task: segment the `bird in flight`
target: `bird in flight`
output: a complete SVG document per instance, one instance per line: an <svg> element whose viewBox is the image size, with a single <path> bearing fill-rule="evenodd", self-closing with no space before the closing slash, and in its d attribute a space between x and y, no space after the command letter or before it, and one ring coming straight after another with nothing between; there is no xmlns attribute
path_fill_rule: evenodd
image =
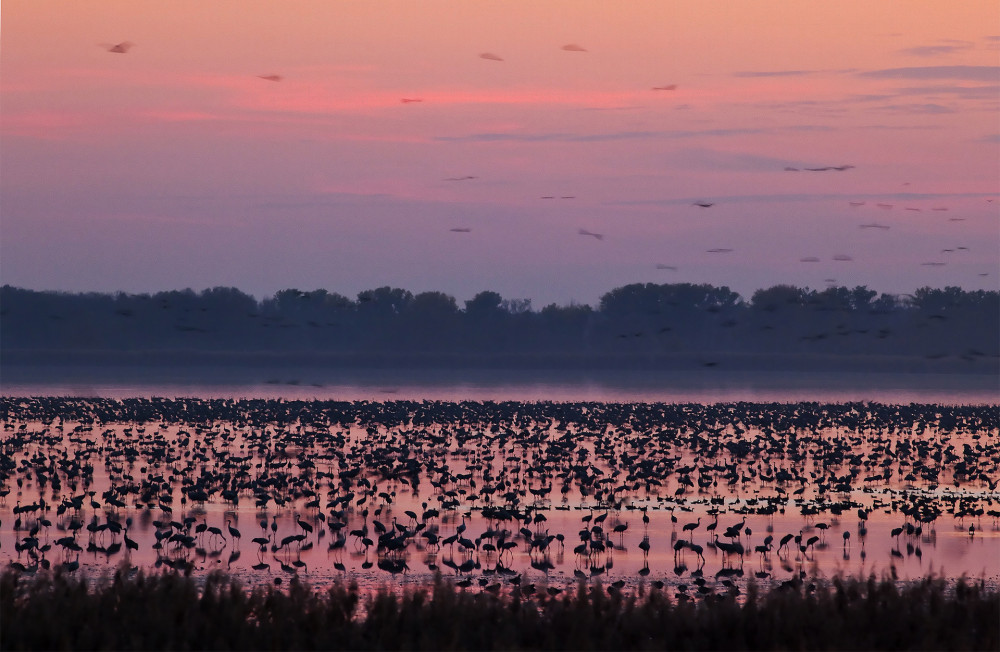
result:
<svg viewBox="0 0 1000 652"><path fill-rule="evenodd" d="M677 266L662 264L657 264L655 269L662 270L677 271L678 267Z"/></svg>
<svg viewBox="0 0 1000 652"><path fill-rule="evenodd" d="M467 227L456 227L450 229L451 232L460 233L467 233L471 232L471 228Z"/></svg>
<svg viewBox="0 0 1000 652"><path fill-rule="evenodd" d="M593 237L598 240L603 240L603 234L596 233L588 231L582 228L578 229L578 234L580 235Z"/></svg>
<svg viewBox="0 0 1000 652"><path fill-rule="evenodd" d="M816 263L820 262L820 258L813 256L806 256L808 257L803 257L798 260L801 262L812 263Z"/></svg>
<svg viewBox="0 0 1000 652"><path fill-rule="evenodd" d="M128 41L126 41L116 44L100 44L101 47L105 48L108 52L115 53L127 53L129 49L133 47L135 44Z"/></svg>
<svg viewBox="0 0 1000 652"><path fill-rule="evenodd" d="M856 166L850 165L843 165L839 166L829 166L813 168L804 168L805 171L821 172L830 171L845 171L849 169L852 169Z"/></svg>
<svg viewBox="0 0 1000 652"><path fill-rule="evenodd" d="M581 46L577 44L568 44L563 46L562 45L562 50L566 51L577 52L587 52L587 50Z"/></svg>
<svg viewBox="0 0 1000 652"><path fill-rule="evenodd" d="M865 205L865 201L852 201L848 203L851 207L856 208Z"/></svg>
<svg viewBox="0 0 1000 652"><path fill-rule="evenodd" d="M915 207L905 207L905 210L910 211L920 212L922 209Z"/></svg>
<svg viewBox="0 0 1000 652"><path fill-rule="evenodd" d="M941 212L942 211L948 211L948 208L946 207L933 207L932 210Z"/></svg>
<svg viewBox="0 0 1000 652"><path fill-rule="evenodd" d="M502 62L504 59L497 55L493 53L485 52L487 53L482 53L478 56L483 59Z"/></svg>
<svg viewBox="0 0 1000 652"><path fill-rule="evenodd" d="M859 228L866 229L879 229L886 230L890 229L890 226L876 223L868 223L859 225Z"/></svg>
<svg viewBox="0 0 1000 652"><path fill-rule="evenodd" d="M275 82L279 82L283 80L283 78L281 75L273 74L266 75L258 75L258 78L269 81Z"/></svg>
<svg viewBox="0 0 1000 652"><path fill-rule="evenodd" d="M443 180L450 181L460 181L473 180L478 177L471 175L465 175L467 176L455 177L450 177Z"/></svg>
<svg viewBox="0 0 1000 652"><path fill-rule="evenodd" d="M657 91L673 91L677 89L677 84L669 84L671 85L657 86L652 88L652 90Z"/></svg>
<svg viewBox="0 0 1000 652"><path fill-rule="evenodd" d="M879 203L875 204L878 208L887 209L892 209L894 204Z"/></svg>
<svg viewBox="0 0 1000 652"><path fill-rule="evenodd" d="M722 254L734 252L733 251L733 249L729 248L715 248L707 250L707 253L724 253Z"/></svg>
<svg viewBox="0 0 1000 652"><path fill-rule="evenodd" d="M697 201L692 204L693 206L697 206L703 208L708 208L714 206L714 203L710 202L701 201Z"/></svg>
<svg viewBox="0 0 1000 652"><path fill-rule="evenodd" d="M941 262L925 262L920 264L923 266L931 266L936 267L943 266L947 263Z"/></svg>
<svg viewBox="0 0 1000 652"><path fill-rule="evenodd" d="M423 98L401 98L401 103L405 104L414 103L418 103L423 102Z"/></svg>
<svg viewBox="0 0 1000 652"><path fill-rule="evenodd" d="M833 260L841 262L848 262L854 260L851 256L843 254L838 254L833 256Z"/></svg>

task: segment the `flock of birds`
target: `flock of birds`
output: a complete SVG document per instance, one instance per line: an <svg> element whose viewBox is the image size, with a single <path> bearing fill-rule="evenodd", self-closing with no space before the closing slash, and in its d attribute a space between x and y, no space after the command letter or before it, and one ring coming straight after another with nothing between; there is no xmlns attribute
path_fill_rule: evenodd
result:
<svg viewBox="0 0 1000 652"><path fill-rule="evenodd" d="M453 574L457 585L485 590L562 591L559 583L601 578L615 591L637 581L673 587L680 599L738 589L742 577L794 587L834 562L825 536L839 531L843 561L855 545L865 560L867 546L887 566L922 557L922 545L935 544L938 528L967 530L971 541L985 528L999 529L1000 416L994 406L842 404L728 404L708 405L486 402L353 402L264 400L3 398L0 449L0 514L5 510L0 539L9 567L29 573L54 566L68 572L123 561L188 572L221 566L280 584L285 574L309 574L325 567L342 576L384 572L403 579L437 573ZM238 560L249 544L256 563L244 568Z"/></svg>
<svg viewBox="0 0 1000 652"><path fill-rule="evenodd" d="M801 167L785 166L783 171L792 172L844 172L856 168L851 164ZM127 40L116 44L100 44L108 52L119 54L127 54L135 45ZM577 232L581 236L589 237L602 242L606 235L580 227ZM586 48L576 43L571 43L560 47L564 52L588 53ZM478 55L480 59L496 62L505 62L504 57L492 52L483 52ZM284 81L284 76L273 73L256 75L260 79L272 82ZM890 230L890 225L877 223L860 224L860 229ZM678 90L677 84L652 86L651 91L670 92ZM699 200L692 203L692 206L704 209L712 208L718 202ZM425 102L423 97L402 97L399 101L403 104L417 104ZM930 260L920 263L924 267L944 267L948 262L941 260ZM475 175L464 175L448 178L444 181L472 181L480 178ZM677 272L680 268L677 264L656 264L656 269ZM448 229L453 233L467 234L472 232L472 228L467 226L459 226ZM842 254L832 257L835 262L852 262L854 257ZM821 258L814 256L804 256L799 258L800 262L815 263L821 262ZM733 253L733 248L711 248L705 253ZM875 203L876 207L885 210L892 210L895 205L886 203ZM866 201L850 201L850 206L855 209L866 205ZM948 207L936 206L930 210L937 211L947 211ZM921 208L909 206L904 209L910 211L921 211ZM988 277L990 272L977 272L978 277ZM945 251L968 250L967 246L961 246L954 249ZM544 195L542 199L556 199L557 195ZM953 217L949 221L962 222L965 218ZM558 197L562 199L575 199L574 195Z"/></svg>

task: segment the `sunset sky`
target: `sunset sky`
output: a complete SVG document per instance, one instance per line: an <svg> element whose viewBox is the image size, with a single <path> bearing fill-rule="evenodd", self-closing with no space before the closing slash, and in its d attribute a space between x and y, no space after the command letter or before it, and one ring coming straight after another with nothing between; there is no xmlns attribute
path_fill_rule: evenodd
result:
<svg viewBox="0 0 1000 652"><path fill-rule="evenodd" d="M4 0L0 27L0 282L35 289L139 292L232 285L263 298L282 288L326 289L348 295L383 285L447 292L462 301L487 288L534 304L594 303L604 291L630 282L694 282L728 286L744 295L781 282L820 289L831 283L905 294L923 286L997 289L1000 269L1000 5L994 0L956 2L479 2L58 2Z"/></svg>

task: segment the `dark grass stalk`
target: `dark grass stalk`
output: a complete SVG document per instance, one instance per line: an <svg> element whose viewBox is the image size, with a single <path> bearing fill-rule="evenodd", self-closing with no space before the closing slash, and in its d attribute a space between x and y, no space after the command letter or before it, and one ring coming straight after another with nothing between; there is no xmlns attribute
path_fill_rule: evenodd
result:
<svg viewBox="0 0 1000 652"><path fill-rule="evenodd" d="M624 595L584 584L559 596L479 593L461 591L440 578L430 587L396 594L386 589L364 595L355 584L339 584L321 592L294 580L283 590L270 585L248 591L236 581L220 573L208 575L201 586L192 578L174 574L129 576L119 573L110 581L90 582L61 573L23 576L9 570L0 575L0 650L170 649L174 650L353 649L636 649L769 649L975 649L1000 649L1000 593L960 579L951 591L943 579L930 578L903 586L888 580L835 578L812 589L775 589L763 592L751 584L742 602L730 593L687 603L655 590Z"/></svg>

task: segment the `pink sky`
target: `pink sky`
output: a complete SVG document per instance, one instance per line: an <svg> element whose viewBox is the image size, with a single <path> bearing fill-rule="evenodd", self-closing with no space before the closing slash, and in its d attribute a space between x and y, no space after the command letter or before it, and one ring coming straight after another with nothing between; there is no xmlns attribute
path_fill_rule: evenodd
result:
<svg viewBox="0 0 1000 652"><path fill-rule="evenodd" d="M781 282L822 289L828 280L902 294L926 285L997 289L1000 267L1000 6L995 2L753 2L267 2L77 3L6 0L0 10L0 267L3 283L39 289L148 291L232 285L262 297L282 288L323 288L349 295L386 284L418 291L438 289L465 300L484 288L544 303L593 302L605 291L630 282L704 282L728 286L744 294ZM125 41L136 44L123 55L100 47ZM852 164L845 171L805 169Z"/></svg>

